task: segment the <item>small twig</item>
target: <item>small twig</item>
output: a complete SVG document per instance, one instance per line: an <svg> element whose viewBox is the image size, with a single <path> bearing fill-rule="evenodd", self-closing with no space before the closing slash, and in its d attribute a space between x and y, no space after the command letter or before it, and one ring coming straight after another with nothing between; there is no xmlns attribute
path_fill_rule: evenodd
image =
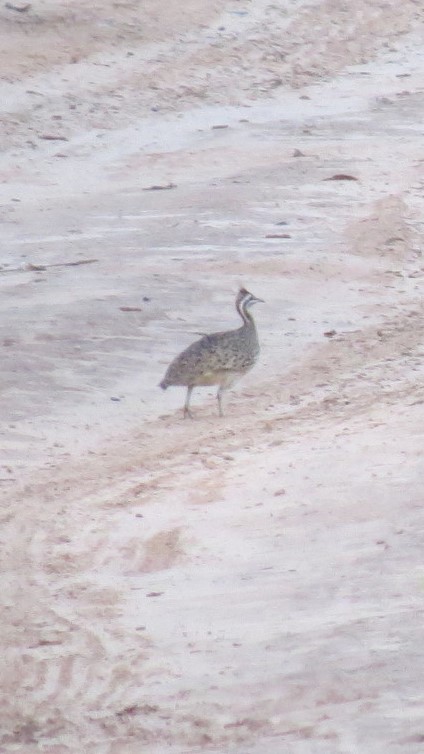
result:
<svg viewBox="0 0 424 754"><path fill-rule="evenodd" d="M284 239L291 238L291 235L287 233L268 233L270 234L266 234L265 238L270 239Z"/></svg>
<svg viewBox="0 0 424 754"><path fill-rule="evenodd" d="M53 267L72 266L76 266L88 264L95 263L99 261L99 260L94 258L92 259L87 259L69 262L55 263L47 265L45 266L48 267Z"/></svg>
<svg viewBox="0 0 424 754"><path fill-rule="evenodd" d="M336 174L330 177L323 179L325 181L358 181L358 178L354 176L353 175L340 173L341 174Z"/></svg>
<svg viewBox="0 0 424 754"><path fill-rule="evenodd" d="M51 134L41 134L40 133L39 138L43 140L54 141L68 141L68 138L64 136Z"/></svg>
<svg viewBox="0 0 424 754"><path fill-rule="evenodd" d="M76 266L89 264L94 263L100 261L97 259L83 259L85 260L80 260L69 262L51 263L53 264L42 265L34 264L30 262L23 267L16 267L4 269L0 269L0 273L7 273L16 271L20 272L25 271L44 271L50 268L55 267L59 267Z"/></svg>
<svg viewBox="0 0 424 754"><path fill-rule="evenodd" d="M143 190L146 191L150 191L167 190L171 189L176 188L176 184L175 184L171 182L169 184L163 185L153 185L148 187L144 187Z"/></svg>

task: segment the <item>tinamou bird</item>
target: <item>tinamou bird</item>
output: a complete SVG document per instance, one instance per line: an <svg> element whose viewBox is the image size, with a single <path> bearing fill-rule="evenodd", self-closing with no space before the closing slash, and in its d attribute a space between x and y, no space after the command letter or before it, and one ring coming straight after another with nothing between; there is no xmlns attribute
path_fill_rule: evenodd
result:
<svg viewBox="0 0 424 754"><path fill-rule="evenodd" d="M219 415L223 417L222 400L224 391L231 387L234 382L245 374L254 366L260 351L256 328L250 309L256 303L263 301L241 287L235 302L236 310L244 322L239 329L208 334L193 343L176 357L169 366L160 386L164 390L171 386L187 386L187 391L184 409L184 417L192 417L190 406L190 400L194 387L218 385L217 395Z"/></svg>

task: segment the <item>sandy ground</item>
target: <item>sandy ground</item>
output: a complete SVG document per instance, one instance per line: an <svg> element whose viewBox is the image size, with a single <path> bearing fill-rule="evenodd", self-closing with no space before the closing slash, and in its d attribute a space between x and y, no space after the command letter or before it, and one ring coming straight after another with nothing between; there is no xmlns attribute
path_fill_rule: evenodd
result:
<svg viewBox="0 0 424 754"><path fill-rule="evenodd" d="M201 754L421 754L424 746L423 377L423 201L424 11L420 2L215 0L34 1L28 10L0 9L0 136L2 413L1 444L2 589L0 751L57 754ZM193 422L182 420L183 390L156 388L170 359L200 333L238 326L232 302L241 283L267 302L254 310L263 351L256 367L228 396L225 419L218 419L213 390L196 391ZM330 180L344 174L356 180Z"/></svg>

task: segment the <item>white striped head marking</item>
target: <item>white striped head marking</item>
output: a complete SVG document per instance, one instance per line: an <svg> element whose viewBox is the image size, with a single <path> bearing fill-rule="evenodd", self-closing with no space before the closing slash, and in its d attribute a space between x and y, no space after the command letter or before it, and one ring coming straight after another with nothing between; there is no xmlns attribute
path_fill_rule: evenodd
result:
<svg viewBox="0 0 424 754"><path fill-rule="evenodd" d="M256 303L260 302L264 303L262 299L256 297L244 288L241 288L238 294L236 301L236 307L238 312L243 319L245 319L248 317L247 312L250 307Z"/></svg>

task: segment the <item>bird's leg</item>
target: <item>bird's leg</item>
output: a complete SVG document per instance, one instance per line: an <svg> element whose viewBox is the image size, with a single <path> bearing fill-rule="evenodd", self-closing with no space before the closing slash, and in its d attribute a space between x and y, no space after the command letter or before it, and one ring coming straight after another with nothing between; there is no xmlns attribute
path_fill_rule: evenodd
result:
<svg viewBox="0 0 424 754"><path fill-rule="evenodd" d="M222 407L222 398L224 390L224 388L221 384L217 392L217 396L219 412L219 416L223 418L224 415Z"/></svg>
<svg viewBox="0 0 424 754"><path fill-rule="evenodd" d="M193 390L193 386L188 386L187 390L186 399L184 407L184 418L188 417L192 419L193 419L193 416L190 410L189 404L190 402L190 398Z"/></svg>

